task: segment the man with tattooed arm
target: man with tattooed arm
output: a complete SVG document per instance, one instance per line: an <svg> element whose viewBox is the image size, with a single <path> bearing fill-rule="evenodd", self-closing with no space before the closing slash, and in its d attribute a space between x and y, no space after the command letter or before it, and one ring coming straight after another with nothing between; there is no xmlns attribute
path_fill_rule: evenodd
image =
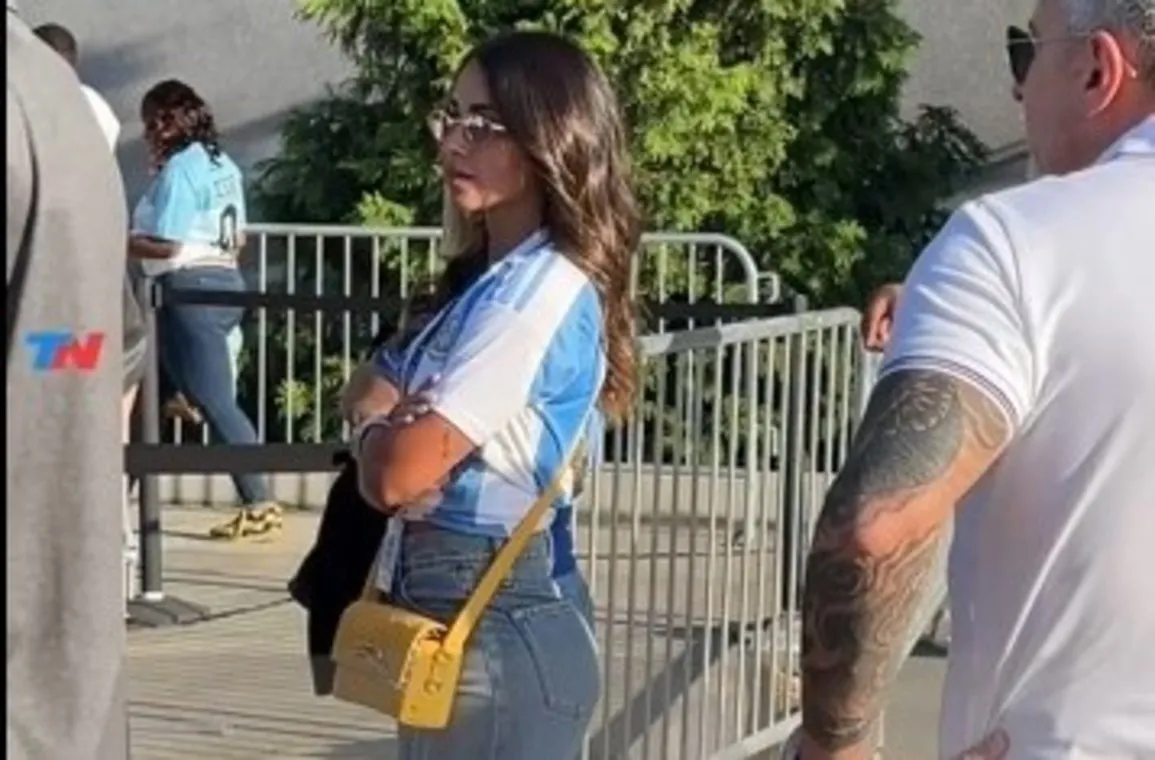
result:
<svg viewBox="0 0 1155 760"><path fill-rule="evenodd" d="M964 205L922 254L904 285L879 380L845 466L828 494L811 546L804 593L803 724L785 758L870 758L879 716L901 660L940 534L954 520L950 567L952 638L940 733L940 757L1098 760L1155 757L1155 584L1150 566L1155 544L1155 196L1155 0L1040 0L1027 30L1010 29L1008 43L1016 97L1023 105L1029 146L1043 179Z"/></svg>

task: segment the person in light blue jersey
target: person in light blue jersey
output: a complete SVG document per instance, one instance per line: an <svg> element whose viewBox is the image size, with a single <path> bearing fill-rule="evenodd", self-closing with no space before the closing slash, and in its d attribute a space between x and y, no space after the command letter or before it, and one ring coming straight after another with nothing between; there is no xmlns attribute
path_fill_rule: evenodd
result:
<svg viewBox="0 0 1155 760"><path fill-rule="evenodd" d="M142 99L141 115L153 162L154 180L134 210L128 255L141 262L145 275L156 279L163 292L186 291L240 292L246 287L237 262L246 222L243 176L235 163L221 149L213 115L204 100L186 83L168 79L151 88ZM244 312L243 307L183 304L165 298L158 316L160 362L169 380L199 407L216 438L228 444L256 444L258 439L252 424L237 402L230 335L237 329ZM265 478L254 474L233 475L243 506L235 518L210 530L211 537L233 539L280 529L282 508L270 501Z"/></svg>
<svg viewBox="0 0 1155 760"><path fill-rule="evenodd" d="M572 546L556 539L572 533L573 477L569 455L603 423L617 423L632 409L636 388L635 311L629 292L631 265L639 240L639 224L616 97L604 76L582 49L554 34L520 31L495 38L467 54L447 103L430 118L454 223L447 247L454 260L477 261L481 275L436 313L409 343L375 355L377 408L391 408L361 423L353 441L362 495L404 527L398 553L385 550L376 587L396 604L446 621L455 616L486 567L541 493L561 474L563 490L472 634L449 725L442 730L399 729L401 760L435 757L444 760L570 760L577 756L601 689L595 641L582 611L564 595L555 579L559 550L572 559Z"/></svg>
<svg viewBox="0 0 1155 760"><path fill-rule="evenodd" d="M387 369L436 313L461 296L488 268L488 260L475 261L469 257L457 257L449 261L437 285L429 292L422 288L408 299L397 327L390 326L374 337L368 359L355 369L342 392L341 411L343 418L354 428L373 415L389 412L396 400L396 394ZM595 412L591 417L588 433L581 444L584 455L579 466L575 466L572 500L558 505L550 530L554 561L554 579L562 593L581 613L592 631L595 625L593 601L586 581L577 562L574 534L576 526L576 505L584 489L587 473L600 462L600 443L604 430L600 414ZM447 236L452 236L453 230L446 230Z"/></svg>

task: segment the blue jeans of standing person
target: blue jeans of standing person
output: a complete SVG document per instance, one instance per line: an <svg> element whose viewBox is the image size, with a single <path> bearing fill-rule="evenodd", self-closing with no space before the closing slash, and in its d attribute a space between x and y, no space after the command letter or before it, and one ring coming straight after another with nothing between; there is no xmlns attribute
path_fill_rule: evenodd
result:
<svg viewBox="0 0 1155 760"><path fill-rule="evenodd" d="M558 586L562 597L568 600L582 616L591 632L596 631L593 602L588 585L580 570L575 567L572 571L553 578Z"/></svg>
<svg viewBox="0 0 1155 760"><path fill-rule="evenodd" d="M202 412L213 436L222 443L250 445L258 442L254 426L237 402L228 335L240 322L244 313L243 307L164 304L163 295L168 290L241 292L247 288L242 276L235 267L192 267L173 271L161 276L158 281L162 289L162 305L158 317L159 349L161 363L172 381ZM245 506L268 502L267 485L263 477L253 474L233 474L233 481Z"/></svg>
<svg viewBox="0 0 1155 760"><path fill-rule="evenodd" d="M543 533L532 539L471 635L449 725L440 731L399 727L400 760L574 760L578 755L601 689L593 634L575 605L563 597L551 576L552 560L548 536ZM445 530L423 523L407 525L392 595L397 604L446 623L453 619L504 541Z"/></svg>

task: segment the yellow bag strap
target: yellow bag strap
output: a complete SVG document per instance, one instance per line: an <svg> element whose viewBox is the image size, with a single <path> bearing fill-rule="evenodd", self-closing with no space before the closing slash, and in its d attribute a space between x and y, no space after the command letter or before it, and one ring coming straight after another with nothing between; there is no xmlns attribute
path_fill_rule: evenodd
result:
<svg viewBox="0 0 1155 760"><path fill-rule="evenodd" d="M563 478L573 464L572 457L557 475L551 485L537 500L506 542L498 552L482 577L480 582L455 619L444 641L458 641L458 646L462 646L482 613L522 552L549 507L560 493ZM379 593L376 584L376 579L380 557L378 556L372 564L363 586L361 599L368 601L376 599ZM458 634L453 633L459 628L463 630Z"/></svg>
<svg viewBox="0 0 1155 760"><path fill-rule="evenodd" d="M462 608L454 619L442 643L443 648L452 653L461 653L468 638L486 608L520 556L549 508L561 492L563 480L567 472L571 470L576 456L576 452L568 457L548 488L540 495L506 542L501 547ZM579 442L584 436L584 432L579 434Z"/></svg>

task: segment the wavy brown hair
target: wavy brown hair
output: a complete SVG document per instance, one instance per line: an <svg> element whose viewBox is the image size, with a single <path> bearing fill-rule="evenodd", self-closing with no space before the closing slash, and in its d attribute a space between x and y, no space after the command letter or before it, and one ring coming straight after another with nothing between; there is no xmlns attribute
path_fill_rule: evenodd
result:
<svg viewBox="0 0 1155 760"><path fill-rule="evenodd" d="M630 292L633 259L640 241L640 216L632 185L625 130L615 93L602 72L581 48L559 35L534 31L515 31L493 38L468 53L460 69L476 61L485 77L496 114L529 160L543 194L544 223L553 245L587 275L599 295L603 314L607 372L598 405L611 421L622 421L630 411L637 388L636 310ZM470 263L487 256L483 229L477 220L467 220L448 205L445 218L446 246L454 273L479 269Z"/></svg>
<svg viewBox="0 0 1155 760"><path fill-rule="evenodd" d="M213 160L217 159L222 153L219 135L212 112L208 105L192 87L178 80L172 79L159 82L144 95L141 102L141 117L147 126L164 136L159 158L166 159L195 142L200 142Z"/></svg>

